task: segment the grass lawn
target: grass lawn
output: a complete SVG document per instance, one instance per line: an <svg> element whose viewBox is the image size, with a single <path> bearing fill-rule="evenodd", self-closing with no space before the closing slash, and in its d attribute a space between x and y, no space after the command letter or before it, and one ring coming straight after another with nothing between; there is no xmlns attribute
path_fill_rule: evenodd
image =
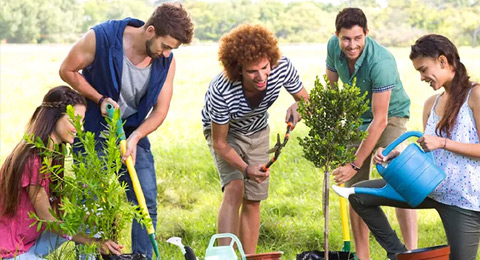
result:
<svg viewBox="0 0 480 260"><path fill-rule="evenodd" d="M181 236L185 245L191 245L198 257L203 257L210 238L216 231L216 216L222 197L218 176L202 133L200 110L203 105L204 94L212 77L220 72L215 45L182 47L174 52L177 62L177 74L175 79L174 94L169 114L165 122L157 131L150 135L156 164L159 208L157 233L162 259L183 259L178 248L164 242L170 236ZM307 133L306 127L300 124L291 135L291 139L277 162L271 167L270 198L262 203L262 220L258 252L285 251L285 259L294 259L296 254L307 250L322 249L323 239L323 214L321 208L322 173L302 157L302 151L297 139ZM48 89L57 85L64 84L58 76L58 70L71 45L0 45L0 165L22 137L26 123ZM409 48L390 48L396 59L403 83L412 101L411 116L408 126L409 130L422 130L421 118L423 103L434 92L425 84L420 82L419 74L414 70L408 57ZM292 61L299 71L307 90L311 89L316 75L322 76L325 72L326 45L285 45L280 48ZM434 210L419 210L419 247L445 244L446 240L440 219ZM283 135L285 128L284 120L286 108L294 101L283 89L279 99L270 109L271 143L275 141L276 132ZM338 197L332 193L330 204L331 223L330 250L342 250L342 239ZM474 80L480 80L480 48L460 48L460 55ZM385 259L385 253L371 235L371 259ZM384 208L395 230L400 233L393 208ZM130 231L126 231L124 242L128 245Z"/></svg>

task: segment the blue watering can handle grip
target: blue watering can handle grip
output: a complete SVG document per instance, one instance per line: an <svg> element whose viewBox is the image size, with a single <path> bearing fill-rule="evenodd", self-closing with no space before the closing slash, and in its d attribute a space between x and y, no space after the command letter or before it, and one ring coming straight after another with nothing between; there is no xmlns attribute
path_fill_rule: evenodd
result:
<svg viewBox="0 0 480 260"><path fill-rule="evenodd" d="M423 136L423 133L418 131L409 131L405 133L404 133L393 142L388 145L382 153L382 155L386 156L387 155L396 147L404 141L409 138L415 136L415 137L419 137ZM376 165L378 171L380 172L383 171L384 168L381 163Z"/></svg>

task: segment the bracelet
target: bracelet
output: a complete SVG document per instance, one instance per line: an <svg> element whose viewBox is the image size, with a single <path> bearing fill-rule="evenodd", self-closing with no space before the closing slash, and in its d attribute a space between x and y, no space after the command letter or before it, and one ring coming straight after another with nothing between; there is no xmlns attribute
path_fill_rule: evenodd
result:
<svg viewBox="0 0 480 260"><path fill-rule="evenodd" d="M248 175L247 171L249 166L248 165L245 167L244 174L244 179L249 179L248 176Z"/></svg>
<svg viewBox="0 0 480 260"><path fill-rule="evenodd" d="M446 149L447 138L444 138L444 142L443 149Z"/></svg>
<svg viewBox="0 0 480 260"><path fill-rule="evenodd" d="M356 171L359 171L360 170L360 166L359 168L355 163L351 162L353 163L350 163L351 167Z"/></svg>
<svg viewBox="0 0 480 260"><path fill-rule="evenodd" d="M100 107L103 102L107 97L108 96L103 95L99 100L97 104L98 104Z"/></svg>
<svg viewBox="0 0 480 260"><path fill-rule="evenodd" d="M74 237L65 234L61 236L67 240L67 241L71 241L73 238Z"/></svg>

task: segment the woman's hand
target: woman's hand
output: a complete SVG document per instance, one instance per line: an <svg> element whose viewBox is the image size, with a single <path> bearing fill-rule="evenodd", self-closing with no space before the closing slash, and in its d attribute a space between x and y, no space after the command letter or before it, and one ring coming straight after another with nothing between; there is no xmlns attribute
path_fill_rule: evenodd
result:
<svg viewBox="0 0 480 260"><path fill-rule="evenodd" d="M108 240L106 241L99 241L100 245L99 247L102 254L110 254L121 255L121 250L122 250L124 246L122 245L120 245L112 241Z"/></svg>
<svg viewBox="0 0 480 260"><path fill-rule="evenodd" d="M445 148L446 140L445 138L425 134L417 140L417 143L419 143L423 150L426 152L432 151L438 149Z"/></svg>
<svg viewBox="0 0 480 260"><path fill-rule="evenodd" d="M379 148L378 148L374 155L373 160L375 164L380 164L388 161L398 156L400 153L399 151L393 150L386 156L385 156L381 153L383 152L385 148L381 147Z"/></svg>

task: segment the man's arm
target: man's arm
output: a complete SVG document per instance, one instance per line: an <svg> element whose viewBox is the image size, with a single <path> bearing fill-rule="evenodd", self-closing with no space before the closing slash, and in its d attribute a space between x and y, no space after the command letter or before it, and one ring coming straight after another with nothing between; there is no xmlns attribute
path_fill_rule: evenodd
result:
<svg viewBox="0 0 480 260"><path fill-rule="evenodd" d="M378 93L372 93L372 106L373 119L369 126L367 130L367 138L363 140L356 152L356 158L357 158L354 162L357 166L361 167L365 161L368 156L372 153L375 146L380 138L388 123L388 110L390 99L391 94L391 90Z"/></svg>
<svg viewBox="0 0 480 260"><path fill-rule="evenodd" d="M296 125L296 123L300 121L301 120L301 116L300 115L297 111L298 105L298 101L302 100L303 99L307 101L308 101L309 97L309 95L305 89L306 88L302 88L300 91L292 95L296 102L290 106L287 110L285 121L287 124L291 115L293 115L292 131Z"/></svg>
<svg viewBox="0 0 480 260"><path fill-rule="evenodd" d="M373 119L367 130L367 138L363 140L356 152L356 160L353 162L356 166L361 167L369 155L370 155L388 123L388 109L390 100L391 90L372 94L372 107ZM334 170L333 175L335 176L334 179L339 185L351 179L357 172L349 163Z"/></svg>
<svg viewBox="0 0 480 260"><path fill-rule="evenodd" d="M131 135L127 138L127 150L123 157L124 161L131 154L133 159L135 162L137 144L139 140L145 137L156 130L163 122L167 115L169 108L173 92L173 82L175 74L176 68L176 62L173 56L166 79L157 99L157 101L152 110L150 114Z"/></svg>
<svg viewBox="0 0 480 260"><path fill-rule="evenodd" d="M102 96L93 86L89 84L83 76L78 72L93 63L95 58L96 42L95 34L94 30L90 30L76 42L60 66L59 74L62 79L81 94L95 103L98 103ZM110 98L106 98L102 103L102 114L106 115L106 102L113 104L117 109L118 107L117 103Z"/></svg>
<svg viewBox="0 0 480 260"><path fill-rule="evenodd" d="M269 175L269 171L265 172L261 172L260 169L261 166L257 165L253 165L249 166L238 154L231 146L227 141L227 137L229 128L229 124L222 125L211 122L212 147L219 156L231 166L243 173L246 171L248 176L259 183L266 179Z"/></svg>
<svg viewBox="0 0 480 260"><path fill-rule="evenodd" d="M339 81L338 80L339 77L337 72L334 72L330 70L327 67L326 72L327 77L330 82L330 84L333 84Z"/></svg>

